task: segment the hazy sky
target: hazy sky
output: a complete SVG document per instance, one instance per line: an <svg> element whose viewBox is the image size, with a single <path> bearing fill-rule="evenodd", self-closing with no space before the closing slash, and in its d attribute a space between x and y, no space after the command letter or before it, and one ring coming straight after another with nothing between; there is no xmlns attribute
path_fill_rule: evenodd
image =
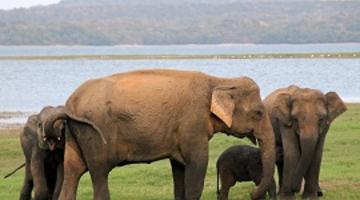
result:
<svg viewBox="0 0 360 200"><path fill-rule="evenodd" d="M57 3L61 0L0 0L0 9L10 9L24 7L29 7L37 5L46 5L56 3Z"/></svg>

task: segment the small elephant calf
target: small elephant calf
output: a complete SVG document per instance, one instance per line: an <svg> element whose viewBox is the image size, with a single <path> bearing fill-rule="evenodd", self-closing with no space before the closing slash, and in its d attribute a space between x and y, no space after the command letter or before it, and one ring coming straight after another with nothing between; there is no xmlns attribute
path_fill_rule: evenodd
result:
<svg viewBox="0 0 360 200"><path fill-rule="evenodd" d="M54 112L64 107L60 106L56 108L49 106L42 109L40 113L29 117L22 132L21 131L20 138L21 144L25 158L25 174L24 183L21 191L20 198L22 200L30 200L32 191L34 187L34 200L40 200L57 199L60 192L63 179L63 166L64 148L65 120L57 120L54 125L54 131L50 133L45 133L42 123Z"/></svg>
<svg viewBox="0 0 360 200"><path fill-rule="evenodd" d="M227 200L230 187L234 186L237 181L241 182L244 181L253 181L257 185L260 183L262 175L262 171L261 154L258 148L256 148L246 145L237 145L229 148L223 152L220 156L217 161L217 188L218 200ZM275 199L276 197L276 184L273 178L271 186L268 191L269 197ZM219 178L220 176L221 188L219 191Z"/></svg>

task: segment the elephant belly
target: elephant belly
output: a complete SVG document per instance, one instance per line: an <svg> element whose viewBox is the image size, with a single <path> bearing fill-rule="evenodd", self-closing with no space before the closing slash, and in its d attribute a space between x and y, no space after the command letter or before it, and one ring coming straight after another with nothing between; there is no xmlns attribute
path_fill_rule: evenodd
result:
<svg viewBox="0 0 360 200"><path fill-rule="evenodd" d="M137 133L131 132L128 134L119 134L117 142L117 157L120 162L125 161L131 163L145 162L147 163L163 159L172 157L172 155L177 155L178 144L176 142L174 135L170 133L166 134L159 134L149 132L145 133Z"/></svg>

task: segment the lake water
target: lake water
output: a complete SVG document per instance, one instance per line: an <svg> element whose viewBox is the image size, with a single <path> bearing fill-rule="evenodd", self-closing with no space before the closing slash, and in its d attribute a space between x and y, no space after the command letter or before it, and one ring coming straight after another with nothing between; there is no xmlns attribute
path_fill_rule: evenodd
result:
<svg viewBox="0 0 360 200"><path fill-rule="evenodd" d="M190 55L197 54L195 55L208 54L230 54L253 53L282 53L286 52L297 53L305 53L309 52L313 53L326 52L360 52L360 43L338 43L336 44L234 44L212 45L167 45L159 46L155 45L149 46L138 46L134 45L132 46L128 45L122 46L50 46L52 47L44 46L24 46L20 47L16 46L0 46L0 56L12 56L35 55L39 56L42 55L102 55L106 54L117 55L142 55L165 54Z"/></svg>
<svg viewBox="0 0 360 200"><path fill-rule="evenodd" d="M0 61L0 112L8 111L37 112L46 105L58 105L63 104L71 93L82 83L86 80L121 72L140 69L165 68L187 70L195 70L218 76L227 77L249 76L257 82L261 89L262 96L264 97L276 88L285 87L291 84L295 84L305 87L317 88L324 92L335 91L347 102L360 102L360 59L263 59L219 60L211 60L53 60L49 61L39 60L27 60L23 61L15 60L6 60ZM25 52L29 47L18 47L18 53L22 55L39 54L35 52ZM45 47L41 47L42 51L41 55L52 55L53 47L48 47L49 54L44 51ZM211 53L219 50L217 45L206 45L207 48L212 48ZM89 47L97 55L104 51L100 48L100 53L95 51L96 47ZM352 51L360 51L360 44L356 49L352 49L356 44L351 44ZM5 47L0 47L0 56L7 53L2 54ZM175 49L182 49L179 45ZM181 51L185 53L188 52L183 49ZM70 54L75 54L72 49ZM172 49L170 45L165 47ZM185 49L190 47L184 45ZM149 50L149 47L142 47ZM204 54L211 51L207 50ZM201 46L196 48L205 48Z"/></svg>

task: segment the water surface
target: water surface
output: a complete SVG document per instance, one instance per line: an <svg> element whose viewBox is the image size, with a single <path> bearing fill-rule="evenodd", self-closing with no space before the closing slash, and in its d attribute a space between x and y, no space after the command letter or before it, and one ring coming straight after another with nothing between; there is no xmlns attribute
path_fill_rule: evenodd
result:
<svg viewBox="0 0 360 200"><path fill-rule="evenodd" d="M134 45L112 46L0 46L0 56L32 56L77 55L151 55L155 54L182 55L189 55L220 54L235 54L258 53L314 53L327 52L331 53L342 52L360 52L360 43L337 43L333 44L329 44L234 44L212 45L161 45L139 46Z"/></svg>
<svg viewBox="0 0 360 200"><path fill-rule="evenodd" d="M171 69L190 70L201 71L215 76L228 77L248 76L254 79L260 85L262 96L265 96L275 89L281 87L285 87L291 84L295 84L305 87L310 87L319 89L324 92L333 91L338 92L340 96L348 101L360 101L360 59L253 59L251 60L138 60L134 61L124 60L77 60L55 61L1 61L0 64L0 111L27 111L34 112L39 111L44 105L58 105L63 104L71 93L82 83L87 80L104 76L116 73L139 69L167 68Z"/></svg>

